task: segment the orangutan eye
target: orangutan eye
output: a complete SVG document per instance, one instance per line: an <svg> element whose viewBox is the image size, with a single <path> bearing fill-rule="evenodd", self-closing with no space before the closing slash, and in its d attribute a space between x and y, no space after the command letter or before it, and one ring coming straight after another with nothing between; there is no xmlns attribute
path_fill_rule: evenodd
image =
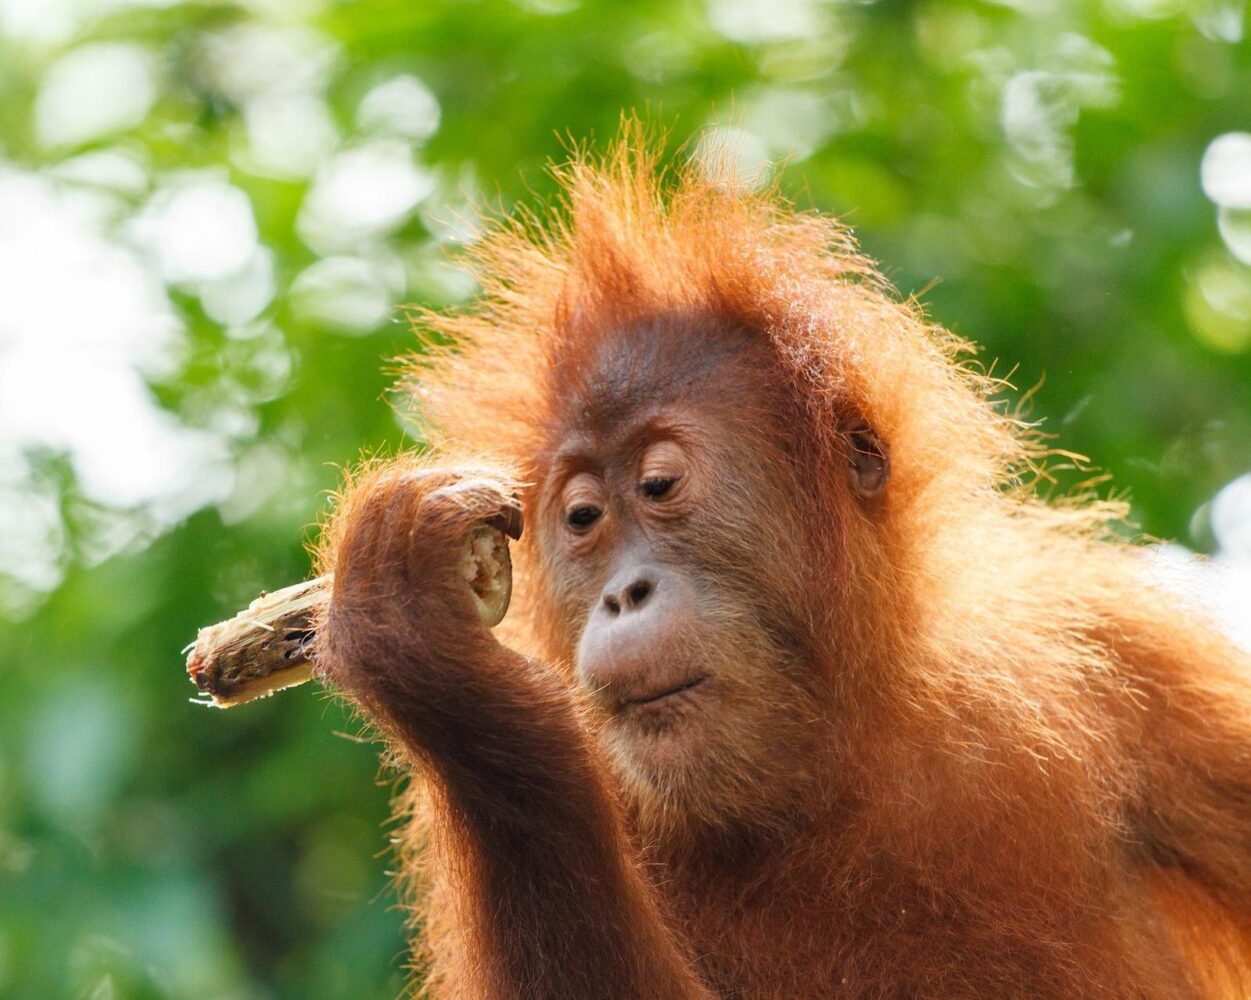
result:
<svg viewBox="0 0 1251 1000"><path fill-rule="evenodd" d="M680 477L676 476L668 477L654 477L643 480L640 487L643 495L649 499L656 500L662 499L669 493Z"/></svg>
<svg viewBox="0 0 1251 1000"><path fill-rule="evenodd" d="M566 523L576 531L585 531L598 520L601 515L600 509L591 505L582 505L572 508L566 515Z"/></svg>

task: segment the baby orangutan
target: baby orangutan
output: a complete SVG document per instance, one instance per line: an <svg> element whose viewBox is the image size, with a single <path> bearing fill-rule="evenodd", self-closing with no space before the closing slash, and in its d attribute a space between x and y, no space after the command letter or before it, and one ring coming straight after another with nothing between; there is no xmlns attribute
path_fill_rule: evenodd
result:
<svg viewBox="0 0 1251 1000"><path fill-rule="evenodd" d="M689 169L665 178L636 140L596 164L581 159L561 174L569 205L547 236L505 224L475 251L483 295L471 311L421 321L456 347L414 366L413 388L429 426L432 455L368 468L347 487L322 548L320 570L334 573L333 597L319 625L318 670L355 701L416 773L403 854L415 905L418 977L437 998L692 1000L696 998L1111 998L1165 1000L1251 996L1251 663L1196 613L1151 586L1140 551L1104 535L1114 510L1090 500L1049 507L1021 483L1042 453L1025 431L988 403L989 382L957 362L965 345L893 298L842 227ZM458 561L466 534L488 520L520 531L512 612L495 634L481 621Z"/></svg>

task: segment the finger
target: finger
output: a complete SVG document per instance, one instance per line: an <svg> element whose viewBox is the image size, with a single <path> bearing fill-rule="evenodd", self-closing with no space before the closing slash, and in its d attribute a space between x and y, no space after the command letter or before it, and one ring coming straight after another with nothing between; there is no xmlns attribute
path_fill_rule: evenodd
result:
<svg viewBox="0 0 1251 1000"><path fill-rule="evenodd" d="M379 550L388 578L403 585L410 585L413 581L412 559L415 536L421 534L421 527L417 515L421 495L412 481L404 477L398 477L392 486L385 506Z"/></svg>
<svg viewBox="0 0 1251 1000"><path fill-rule="evenodd" d="M478 518L493 516L509 506L517 506L519 502L511 482L500 477L497 473L489 470L466 472L454 483L445 488L448 496L459 502L469 515Z"/></svg>
<svg viewBox="0 0 1251 1000"><path fill-rule="evenodd" d="M514 497L514 501L501 512L491 517L487 518L485 523L502 532L514 540L520 540L523 531L524 523L522 511L518 501Z"/></svg>

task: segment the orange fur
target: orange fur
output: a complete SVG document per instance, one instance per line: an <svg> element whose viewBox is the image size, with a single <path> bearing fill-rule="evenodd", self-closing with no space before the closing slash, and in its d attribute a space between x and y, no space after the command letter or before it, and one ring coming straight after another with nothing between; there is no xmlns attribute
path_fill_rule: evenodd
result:
<svg viewBox="0 0 1251 1000"><path fill-rule="evenodd" d="M801 573L826 726L836 734L816 757L790 755L812 767L804 792L810 807L764 834L710 844L689 836L692 818L667 802L649 801L604 764L661 919L714 994L729 997L1117 997L1159 1000L1251 996L1251 690L1247 661L1195 610L1149 586L1139 552L1108 535L1117 508L1088 498L1045 504L1028 484L1044 454L1035 437L988 402L999 386L963 361L969 345L926 322L914 303L897 301L839 223L786 208L773 192L749 193L718 171L660 172L651 146L634 130L602 161L580 156L559 173L567 199L546 229L527 219L500 224L471 255L483 294L462 313L419 313L418 325L452 347L414 360L408 378L437 456L488 456L534 486L524 493L527 521L538 520L549 455L578 415L567 412L604 346L649 319L696 314L755 338L802 442L804 498L783 500L778 533L810 541L804 565L775 571ZM414 792L416 818L402 845L421 935L420 963L439 997L473 996L475 957L460 928L466 918L459 835L440 819L430 826ZM576 637L557 602L550 554L534 530L516 548L516 604L504 628L509 645L568 670ZM844 483L846 414L862 415L891 446L892 481L872 509L850 503ZM329 567L342 542L335 535L324 558Z"/></svg>

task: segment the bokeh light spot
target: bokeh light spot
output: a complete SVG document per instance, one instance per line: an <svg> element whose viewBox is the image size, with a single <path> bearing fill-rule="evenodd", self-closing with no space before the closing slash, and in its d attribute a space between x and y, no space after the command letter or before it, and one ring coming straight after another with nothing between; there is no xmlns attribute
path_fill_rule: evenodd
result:
<svg viewBox="0 0 1251 1000"><path fill-rule="evenodd" d="M1200 265L1190 276L1184 303L1187 318L1197 339L1212 349L1226 353L1239 353L1251 346L1251 273L1222 257L1215 257Z"/></svg>
<svg viewBox="0 0 1251 1000"><path fill-rule="evenodd" d="M438 100L426 85L415 76L404 74L375 85L362 99L357 110L357 123L364 132L404 138L416 143L424 142L434 135L440 124L441 113Z"/></svg>
<svg viewBox="0 0 1251 1000"><path fill-rule="evenodd" d="M403 287L402 270L385 269L371 261L356 257L336 256L323 259L302 272L292 284L290 292L293 311L301 321L313 323L331 331L357 335L373 331L390 316Z"/></svg>
<svg viewBox="0 0 1251 1000"><path fill-rule="evenodd" d="M774 0L707 0L708 18L714 29L727 38L742 43L749 43L782 39L799 38L820 34L824 26L823 9L813 0L789 0L785 3L779 3Z"/></svg>
<svg viewBox="0 0 1251 1000"><path fill-rule="evenodd" d="M236 326L252 320L268 306L275 294L275 267L273 253L262 247L257 247L251 256L241 268L225 276L204 281L199 286L201 304L209 316L225 325Z"/></svg>
<svg viewBox="0 0 1251 1000"><path fill-rule="evenodd" d="M1220 207L1238 209L1251 209L1251 133L1233 132L1221 135L1209 144L1201 160L1200 175L1203 189L1208 198Z"/></svg>
<svg viewBox="0 0 1251 1000"><path fill-rule="evenodd" d="M1251 566L1251 473L1239 477L1223 487L1212 501L1210 515L1212 532L1220 547L1222 555L1233 561L1241 562ZM1247 606L1251 610L1251 601Z"/></svg>
<svg viewBox="0 0 1251 1000"><path fill-rule="evenodd" d="M40 142L49 147L72 146L137 125L145 119L156 98L156 86L151 55L142 47L129 43L99 42L72 50L51 66L45 75L34 105L35 129Z"/></svg>
<svg viewBox="0 0 1251 1000"><path fill-rule="evenodd" d="M198 76L204 85L230 102L239 105L268 93L292 94L318 92L323 88L338 58L337 45L320 33L306 27L277 26L255 22L244 22L208 35L201 40L195 63Z"/></svg>
<svg viewBox="0 0 1251 1000"><path fill-rule="evenodd" d="M1218 213L1218 230L1226 246L1235 257L1244 263L1251 264L1251 209L1221 208Z"/></svg>
<svg viewBox="0 0 1251 1000"><path fill-rule="evenodd" d="M337 154L319 170L301 208L297 221L297 231L307 244L321 254L355 248L367 241L383 235L401 223L435 187L434 175L416 165L406 143L395 140L380 140Z"/></svg>
<svg viewBox="0 0 1251 1000"><path fill-rule="evenodd" d="M322 98L309 94L274 93L261 95L247 102L243 111L248 144L246 152L239 159L240 165L252 172L299 179L309 175L339 144L339 134L329 110Z"/></svg>
<svg viewBox="0 0 1251 1000"><path fill-rule="evenodd" d="M139 245L153 255L165 280L174 283L220 280L243 270L257 251L257 230L250 202L243 192L222 180L193 173L172 178L151 200L133 222L130 233Z"/></svg>

